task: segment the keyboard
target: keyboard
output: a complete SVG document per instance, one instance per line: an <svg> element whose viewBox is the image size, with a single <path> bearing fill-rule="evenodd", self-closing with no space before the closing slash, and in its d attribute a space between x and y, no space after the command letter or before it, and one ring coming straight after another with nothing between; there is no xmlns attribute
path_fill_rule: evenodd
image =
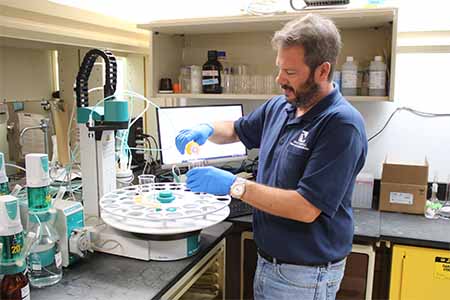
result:
<svg viewBox="0 0 450 300"><path fill-rule="evenodd" d="M230 210L230 214L227 218L232 218L247 215L252 214L253 210L252 206L240 200L233 198L232 198L231 202L229 205Z"/></svg>

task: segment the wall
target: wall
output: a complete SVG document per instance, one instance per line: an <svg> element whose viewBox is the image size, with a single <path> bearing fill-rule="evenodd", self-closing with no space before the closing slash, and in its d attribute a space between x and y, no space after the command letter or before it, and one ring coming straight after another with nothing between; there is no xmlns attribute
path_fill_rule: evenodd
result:
<svg viewBox="0 0 450 300"><path fill-rule="evenodd" d="M2 46L0 46L0 101L8 100L16 100L20 101L27 100L34 100L49 99L51 95L52 89L51 55L49 50L37 47L33 48L22 48L19 43L13 43L8 39L4 39L0 38L0 42ZM5 153L6 159L12 159L17 157L8 154L17 153L16 148L8 144L7 139L6 123L2 121L0 131L0 151ZM24 108L26 112L34 113L49 117L48 112L44 111L39 102L25 102Z"/></svg>
<svg viewBox="0 0 450 300"><path fill-rule="evenodd" d="M0 64L1 68L0 77L0 99L14 100L41 99L49 99L51 96L51 85L52 81L51 64L51 58L50 51L45 49L37 49L9 47L2 46L0 49ZM39 103L25 103L25 111L34 113L45 114Z"/></svg>
<svg viewBox="0 0 450 300"><path fill-rule="evenodd" d="M367 162L364 170L373 173L377 179L381 177L381 165L387 154L389 161L397 162L422 163L426 157L429 163L429 181L433 180L436 175L440 182L448 182L450 173L450 160L448 156L450 141L450 117L433 117L423 118L406 111L398 111L385 130L369 144L369 152ZM408 107L429 113L450 114L450 103L448 94L445 88L448 84L448 71L450 67L450 53L403 53L397 55L397 68L395 101L391 103L354 103L355 107L362 113L366 121L366 129L369 137L381 128L394 110L398 107Z"/></svg>

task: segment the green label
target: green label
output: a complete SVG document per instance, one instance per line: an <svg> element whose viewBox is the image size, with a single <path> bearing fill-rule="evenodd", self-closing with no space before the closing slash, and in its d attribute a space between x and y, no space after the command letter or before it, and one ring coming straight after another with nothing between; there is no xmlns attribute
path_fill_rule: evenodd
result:
<svg viewBox="0 0 450 300"><path fill-rule="evenodd" d="M48 156L45 156L41 157L41 164L42 168L46 174L48 171L49 164L48 161Z"/></svg>
<svg viewBox="0 0 450 300"><path fill-rule="evenodd" d="M31 265L39 265L43 267L46 267L50 265L54 262L55 258L56 250L56 245L48 250L43 251L39 252L32 252L29 257Z"/></svg>
<svg viewBox="0 0 450 300"><path fill-rule="evenodd" d="M7 182L5 183L0 183L0 196L5 195L9 195L10 193L9 186Z"/></svg>
<svg viewBox="0 0 450 300"><path fill-rule="evenodd" d="M15 220L17 215L17 210L18 206L17 204L17 200L13 200L15 201L10 201L6 203L5 204L6 209L8 216L11 220Z"/></svg>
<svg viewBox="0 0 450 300"><path fill-rule="evenodd" d="M0 169L1 171L3 169L4 161L3 155L4 157L3 153L0 153Z"/></svg>
<svg viewBox="0 0 450 300"><path fill-rule="evenodd" d="M1 256L3 261L6 262L13 262L20 257L21 257L23 246L23 233L21 232L19 233L14 235L8 236L1 236L0 238L0 242L3 244Z"/></svg>
<svg viewBox="0 0 450 300"><path fill-rule="evenodd" d="M187 238L187 252L188 256L194 255L199 249L199 235L195 235Z"/></svg>

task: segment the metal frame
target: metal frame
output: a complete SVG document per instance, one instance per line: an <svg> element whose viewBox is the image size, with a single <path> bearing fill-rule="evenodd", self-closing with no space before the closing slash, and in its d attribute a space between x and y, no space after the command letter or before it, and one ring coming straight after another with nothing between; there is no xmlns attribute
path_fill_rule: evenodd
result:
<svg viewBox="0 0 450 300"><path fill-rule="evenodd" d="M225 273L226 259L225 251L226 247L226 241L227 240L223 239L212 249L193 267L179 280L165 293L161 297L162 300L176 300L182 297L188 290L210 267L222 254L223 258L224 273ZM222 276L223 283L222 299L225 300L225 276Z"/></svg>

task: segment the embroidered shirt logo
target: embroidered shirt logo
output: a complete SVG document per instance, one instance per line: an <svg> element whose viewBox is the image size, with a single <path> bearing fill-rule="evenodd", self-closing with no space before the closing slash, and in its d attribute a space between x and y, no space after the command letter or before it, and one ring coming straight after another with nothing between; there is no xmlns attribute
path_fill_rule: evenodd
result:
<svg viewBox="0 0 450 300"><path fill-rule="evenodd" d="M309 149L306 142L307 142L307 137L309 133L309 132L306 131L304 129L299 136L298 139L291 141L290 144L295 147L298 148L309 151Z"/></svg>

